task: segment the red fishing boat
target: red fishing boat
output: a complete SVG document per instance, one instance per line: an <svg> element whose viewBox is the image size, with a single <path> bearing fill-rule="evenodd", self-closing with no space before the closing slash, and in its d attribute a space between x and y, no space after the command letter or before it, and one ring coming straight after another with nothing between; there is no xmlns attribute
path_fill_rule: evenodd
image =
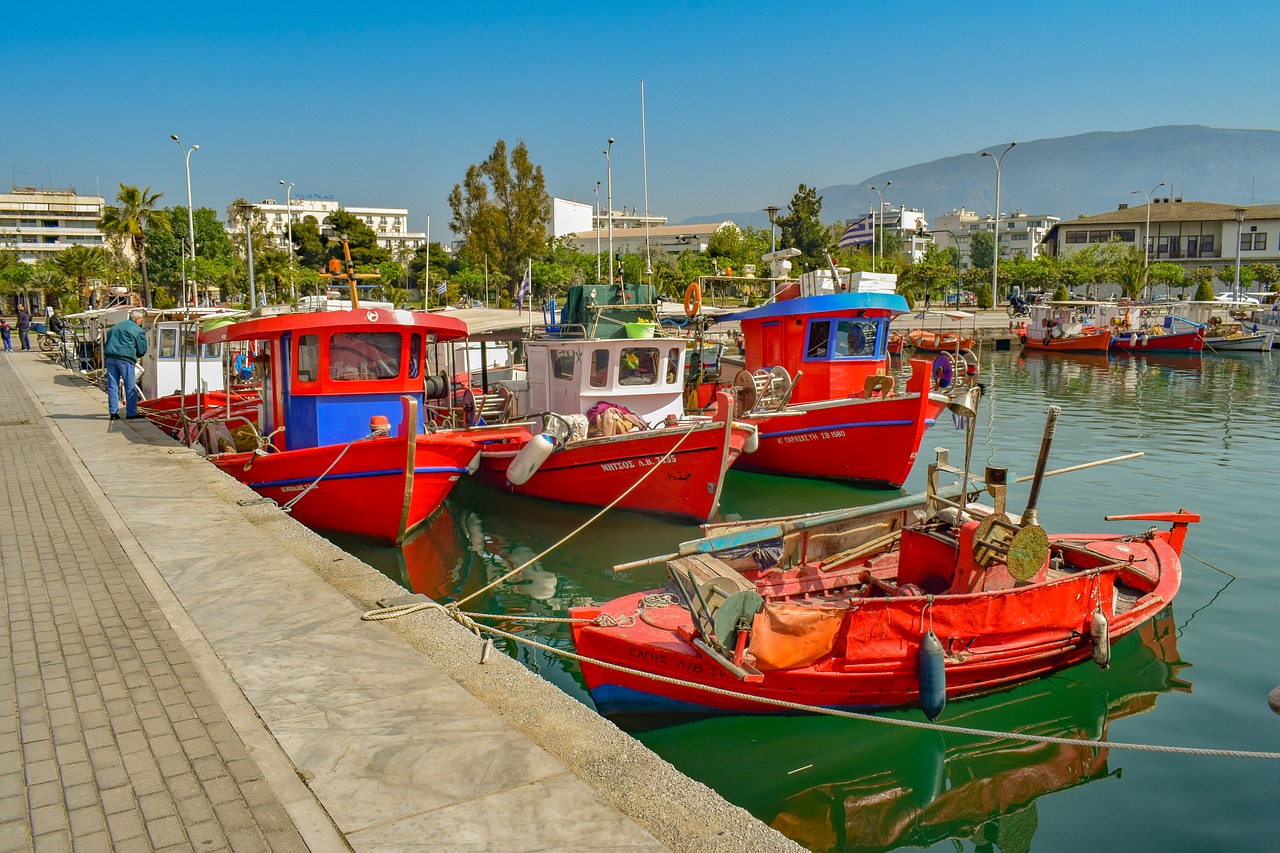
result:
<svg viewBox="0 0 1280 853"><path fill-rule="evenodd" d="M1178 324L1165 307L1135 305L1123 301L1118 303L1103 303L1096 306L1093 325L1098 328L1109 328L1112 332L1109 348L1114 352L1139 354L1156 352L1165 353L1201 353L1205 346L1205 329L1197 324Z"/></svg>
<svg viewBox="0 0 1280 853"><path fill-rule="evenodd" d="M970 473L949 467L944 454L930 470L928 493L873 506L725 528L666 557L671 584L664 590L633 594L598 606L573 608L573 638L591 695L602 712L792 712L810 707L851 709L919 705L932 720L949 699L995 691L1091 659L1106 667L1112 641L1138 628L1172 602L1181 582L1180 554L1189 524L1200 518L1186 511L1110 516L1107 520L1169 523L1169 529L1109 534L1047 534L1038 524L1035 508L1057 412L1052 406L1028 506L1020 516L1005 512L1005 471L988 468L981 486L992 494L992 507L969 502ZM960 474L968 489L936 487L940 470ZM671 677L676 682L656 681L645 674ZM761 705L755 697L789 704ZM731 692L713 694L699 685Z"/></svg>
<svg viewBox="0 0 1280 853"><path fill-rule="evenodd" d="M824 292L791 282L795 296L718 319L739 321L744 335L745 367L734 379L743 418L758 425L760 432L758 450L737 460L739 469L782 475L842 480L879 487L899 488L908 476L927 428L947 404L949 396L976 379L977 359L943 352L933 362L912 359L905 389L899 388L900 378L891 374L887 347L892 319L908 311L904 297L890 292Z"/></svg>
<svg viewBox="0 0 1280 853"><path fill-rule="evenodd" d="M482 440L520 434L522 428L436 429L437 414L461 409L445 351L449 342L466 339L467 327L460 321L444 316L378 308L316 312L282 312L252 318L205 333L202 342L255 341L263 380L261 412L256 425L243 418L206 422L203 439L216 467L287 509L303 524L322 530L350 533L397 545L437 510L451 488L475 461ZM256 444L252 450L219 452L238 445L231 432L238 428L250 430Z"/></svg>
<svg viewBox="0 0 1280 853"><path fill-rule="evenodd" d="M976 327L976 314L957 310L946 311L923 311L918 314L922 321L931 316L937 319L938 324L935 329L918 328L910 330L906 337L907 344L919 352L931 353L973 351L976 345L974 334ZM966 335L962 327L966 320L970 321L971 332ZM956 324L954 328L945 328L946 321L951 321Z"/></svg>
<svg viewBox="0 0 1280 853"><path fill-rule="evenodd" d="M734 419L734 399L727 391L717 395L710 415L684 415L684 380L688 347L683 339L658 337L653 287L646 285L572 287L561 320L526 340L527 382L503 391L499 417L484 416L485 422L529 416L535 423L522 434L493 439L485 444L476 477L490 485L530 497L588 506L610 506L702 523L717 511L726 470L755 441L756 427ZM492 395L481 395L481 412Z"/></svg>
<svg viewBox="0 0 1280 853"><path fill-rule="evenodd" d="M1100 328L1094 325L1091 316L1085 312L1099 304L1095 302L1071 301L1057 301L1029 306L1031 313L1030 321L1022 324L1014 331L1025 349L1052 352L1107 352L1112 339L1112 333L1109 327Z"/></svg>

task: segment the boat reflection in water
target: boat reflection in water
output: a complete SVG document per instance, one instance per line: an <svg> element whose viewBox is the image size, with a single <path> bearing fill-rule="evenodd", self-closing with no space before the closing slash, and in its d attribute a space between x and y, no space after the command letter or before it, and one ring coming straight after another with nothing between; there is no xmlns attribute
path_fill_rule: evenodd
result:
<svg viewBox="0 0 1280 853"><path fill-rule="evenodd" d="M1110 749L978 737L830 717L786 718L759 716L715 718L636 734L648 747L812 851L877 851L930 846L949 839L971 842L977 850L1030 851L1037 824L1036 799L1121 773L1111 766ZM1190 684L1182 680L1171 611L1166 611L1115 646L1111 669L1103 672L1090 662L1002 693L955 703L948 708L948 725L1074 739L1105 740L1109 722L1152 710L1161 692L1190 692ZM690 749L692 741L719 746Z"/></svg>

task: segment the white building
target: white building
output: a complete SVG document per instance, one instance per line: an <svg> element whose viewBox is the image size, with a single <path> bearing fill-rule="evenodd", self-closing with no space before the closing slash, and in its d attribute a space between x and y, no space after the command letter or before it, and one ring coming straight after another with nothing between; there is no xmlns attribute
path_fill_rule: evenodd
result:
<svg viewBox="0 0 1280 853"><path fill-rule="evenodd" d="M1014 212L1001 216L1000 247L1000 260L1010 260L1020 255L1028 259L1034 259L1046 253L1042 241L1059 221L1059 217L1047 215L1031 215L1021 212ZM962 269L972 268L970 252L972 234L978 232L993 233L994 221L992 216L984 216L962 208L936 217L931 234L940 248L957 247L960 252Z"/></svg>
<svg viewBox="0 0 1280 853"><path fill-rule="evenodd" d="M100 227L106 201L100 196L79 196L75 189L42 189L13 186L8 194L0 194L0 244L4 249L16 252L21 262L35 264L48 260L57 252L76 246L104 247L105 239Z"/></svg>
<svg viewBox="0 0 1280 853"><path fill-rule="evenodd" d="M711 235L723 228L738 228L732 221L713 223L674 226L664 225L645 227L620 227L615 218L611 233L607 221L599 223L599 227L592 230L574 232L563 235L563 243L587 254L607 253L611 244L614 254L644 254L647 239L649 247L654 249L661 247L674 255L684 251L703 252L707 250Z"/></svg>
<svg viewBox="0 0 1280 853"><path fill-rule="evenodd" d="M394 254L402 247L411 251L427 244L427 234L423 232L410 232L408 225L409 210L405 208L389 208L345 206L329 196L299 195L280 203L275 199L266 199L255 206L265 218L266 226L280 248L286 248L290 216L294 224L311 221L322 233L332 237L334 233L329 223L329 216L339 210L349 213L369 226L377 235L378 245Z"/></svg>

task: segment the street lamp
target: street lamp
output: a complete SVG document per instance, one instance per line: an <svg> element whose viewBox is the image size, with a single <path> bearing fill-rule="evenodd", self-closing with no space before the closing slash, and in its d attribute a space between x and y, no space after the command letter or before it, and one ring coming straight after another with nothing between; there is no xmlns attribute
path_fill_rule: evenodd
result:
<svg viewBox="0 0 1280 853"><path fill-rule="evenodd" d="M239 208L244 222L246 242L249 294L249 310L254 311L257 307L257 301L254 271L251 225L252 212L255 208L250 204L241 204Z"/></svg>
<svg viewBox="0 0 1280 853"><path fill-rule="evenodd" d="M599 211L599 197L601 181L597 180L595 187L595 229L597 237L597 284L602 284L601 263L601 235Z"/></svg>
<svg viewBox="0 0 1280 853"><path fill-rule="evenodd" d="M293 269L294 263L294 245L292 241L291 228L292 219L291 216L291 191L295 184L292 182L287 183L282 178L279 183L286 186L286 214L288 247L290 260L290 280L292 297L296 303L297 295Z"/></svg>
<svg viewBox="0 0 1280 853"><path fill-rule="evenodd" d="M608 243L611 278L610 284L614 284L615 276L613 269L613 235L612 202L611 157L611 149L615 141L611 136L608 140L608 146L604 152L607 163L607 169Z"/></svg>
<svg viewBox="0 0 1280 853"><path fill-rule="evenodd" d="M1000 200L1001 184L1001 160L1017 144L1016 141L1010 143L997 158L989 152L982 152L980 156L987 157L992 157L996 165L996 181L993 260L992 277L993 305L999 305L998 280L998 261L1000 256L999 241Z"/></svg>
<svg viewBox="0 0 1280 853"><path fill-rule="evenodd" d="M770 253L776 252L775 239L775 224L777 215L781 209L775 205L771 205L763 209L768 216L770 227Z"/></svg>
<svg viewBox="0 0 1280 853"><path fill-rule="evenodd" d="M189 150L185 148L176 134L171 134L170 138L178 144L184 155L188 201L189 237L192 265L196 256L192 203L190 168L190 155L201 147L197 144L192 146ZM187 285L187 278L184 273L182 298L184 307L188 304Z"/></svg>
<svg viewBox="0 0 1280 853"><path fill-rule="evenodd" d="M1152 196L1160 188L1166 186L1165 182L1162 182L1151 189L1150 193L1140 190L1133 190L1130 194L1143 194L1146 200L1146 224L1144 234L1144 269L1149 263L1149 258L1151 242L1150 229L1150 212Z"/></svg>
<svg viewBox="0 0 1280 853"><path fill-rule="evenodd" d="M883 251L883 225L884 203L883 190L879 189L873 185L869 188L879 194L878 222L880 229L880 249L879 249L881 260ZM875 235L873 230L873 250L872 254L873 266L873 273L876 269L876 258ZM884 189L892 185L892 180L885 182Z"/></svg>
<svg viewBox="0 0 1280 853"><path fill-rule="evenodd" d="M1242 208L1237 208L1233 211L1236 215L1237 225L1236 256L1234 290L1234 295L1237 302L1241 297L1240 291L1241 273L1242 237L1242 227L1245 216L1246 210Z"/></svg>

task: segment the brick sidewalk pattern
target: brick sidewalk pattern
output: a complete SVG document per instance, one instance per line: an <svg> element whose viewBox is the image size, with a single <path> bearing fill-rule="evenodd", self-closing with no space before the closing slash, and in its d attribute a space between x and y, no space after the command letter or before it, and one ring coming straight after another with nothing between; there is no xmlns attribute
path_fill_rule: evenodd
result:
<svg viewBox="0 0 1280 853"><path fill-rule="evenodd" d="M0 613L0 642L6 664L0 668L0 851L256 850L307 850L301 836L212 695L139 574L64 454L7 359L0 355L0 569L7 606Z"/></svg>

